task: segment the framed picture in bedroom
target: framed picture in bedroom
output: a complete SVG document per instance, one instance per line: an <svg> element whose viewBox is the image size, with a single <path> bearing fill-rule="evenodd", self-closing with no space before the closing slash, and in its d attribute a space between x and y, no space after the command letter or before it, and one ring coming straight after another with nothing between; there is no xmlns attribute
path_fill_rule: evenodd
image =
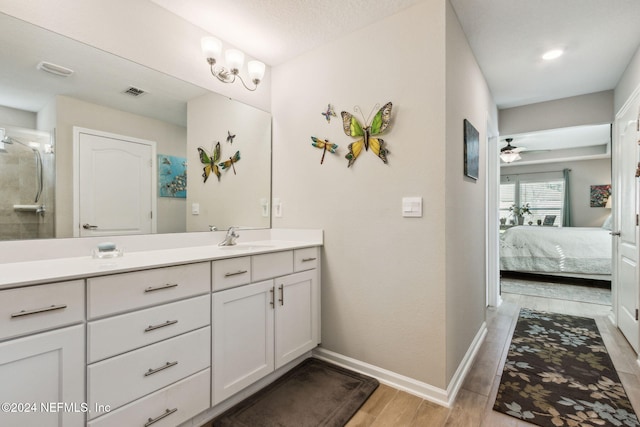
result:
<svg viewBox="0 0 640 427"><path fill-rule="evenodd" d="M555 222L556 216L557 215L545 215L543 222L543 226L553 226Z"/></svg>
<svg viewBox="0 0 640 427"><path fill-rule="evenodd" d="M464 174L472 179L477 180L479 176L479 133L471 123L466 119L464 119Z"/></svg>

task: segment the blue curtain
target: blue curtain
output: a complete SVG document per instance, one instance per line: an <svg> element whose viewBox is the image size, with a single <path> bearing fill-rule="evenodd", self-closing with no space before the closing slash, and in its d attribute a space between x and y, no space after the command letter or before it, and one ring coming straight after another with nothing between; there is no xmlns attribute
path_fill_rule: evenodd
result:
<svg viewBox="0 0 640 427"><path fill-rule="evenodd" d="M563 169L564 184L565 188L564 194L563 209L563 215L562 222L563 226L568 227L573 226L572 221L571 199L570 194L570 169Z"/></svg>

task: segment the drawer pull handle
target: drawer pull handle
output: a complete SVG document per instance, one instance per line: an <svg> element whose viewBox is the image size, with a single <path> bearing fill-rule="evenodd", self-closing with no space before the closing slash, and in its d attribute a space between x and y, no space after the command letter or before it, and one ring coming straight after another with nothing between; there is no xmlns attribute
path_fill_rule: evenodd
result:
<svg viewBox="0 0 640 427"><path fill-rule="evenodd" d="M67 308L67 304L62 304L60 305L52 305L48 307L41 308L29 310L22 310L19 312L11 314L11 318L15 318L25 316L57 310L61 310Z"/></svg>
<svg viewBox="0 0 640 427"><path fill-rule="evenodd" d="M317 259L316 257L312 257L308 258L304 258L303 257L302 262L306 262L313 261Z"/></svg>
<svg viewBox="0 0 640 427"><path fill-rule="evenodd" d="M157 422L174 413L179 409L175 408L173 409L166 409L164 413L155 418L148 418L148 420L144 425L144 427L148 427Z"/></svg>
<svg viewBox="0 0 640 427"><path fill-rule="evenodd" d="M178 364L178 360L173 362L166 362L166 364L158 368L152 369L150 368L144 375L145 377L149 376Z"/></svg>
<svg viewBox="0 0 640 427"><path fill-rule="evenodd" d="M285 305L284 304L284 285L281 284L279 287L280 295L279 301L281 306Z"/></svg>
<svg viewBox="0 0 640 427"><path fill-rule="evenodd" d="M229 277L244 274L248 272L248 270L239 270L239 271L232 273L227 273L223 276L225 277Z"/></svg>
<svg viewBox="0 0 640 427"><path fill-rule="evenodd" d="M270 290L270 306L273 308L275 308L275 298L274 293L275 295L275 290L273 286Z"/></svg>
<svg viewBox="0 0 640 427"><path fill-rule="evenodd" d="M156 325L151 325L146 328L145 328L144 332L149 332L155 330L178 323L178 320L173 320L171 321L169 320L164 323L163 323Z"/></svg>
<svg viewBox="0 0 640 427"><path fill-rule="evenodd" d="M174 288L178 286L178 284L176 283L174 284L168 284L156 287L149 287L144 290L145 293L154 292L154 291L163 290Z"/></svg>

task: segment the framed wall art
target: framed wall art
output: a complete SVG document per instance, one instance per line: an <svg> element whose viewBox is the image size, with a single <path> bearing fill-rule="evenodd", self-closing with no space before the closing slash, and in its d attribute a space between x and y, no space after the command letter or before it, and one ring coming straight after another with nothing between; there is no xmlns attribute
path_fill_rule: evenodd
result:
<svg viewBox="0 0 640 427"><path fill-rule="evenodd" d="M477 180L479 176L479 133L473 125L468 120L464 119L464 174L472 179Z"/></svg>

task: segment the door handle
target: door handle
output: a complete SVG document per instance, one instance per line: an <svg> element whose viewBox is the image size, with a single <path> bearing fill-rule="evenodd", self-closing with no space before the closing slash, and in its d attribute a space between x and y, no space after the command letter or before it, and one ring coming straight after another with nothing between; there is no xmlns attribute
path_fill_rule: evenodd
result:
<svg viewBox="0 0 640 427"><path fill-rule="evenodd" d="M610 232L609 234L613 236L620 236L621 234L621 232L619 231L615 232Z"/></svg>
<svg viewBox="0 0 640 427"><path fill-rule="evenodd" d="M89 230L96 229L99 227L96 225L91 225L87 223L86 223L82 225L83 229Z"/></svg>

